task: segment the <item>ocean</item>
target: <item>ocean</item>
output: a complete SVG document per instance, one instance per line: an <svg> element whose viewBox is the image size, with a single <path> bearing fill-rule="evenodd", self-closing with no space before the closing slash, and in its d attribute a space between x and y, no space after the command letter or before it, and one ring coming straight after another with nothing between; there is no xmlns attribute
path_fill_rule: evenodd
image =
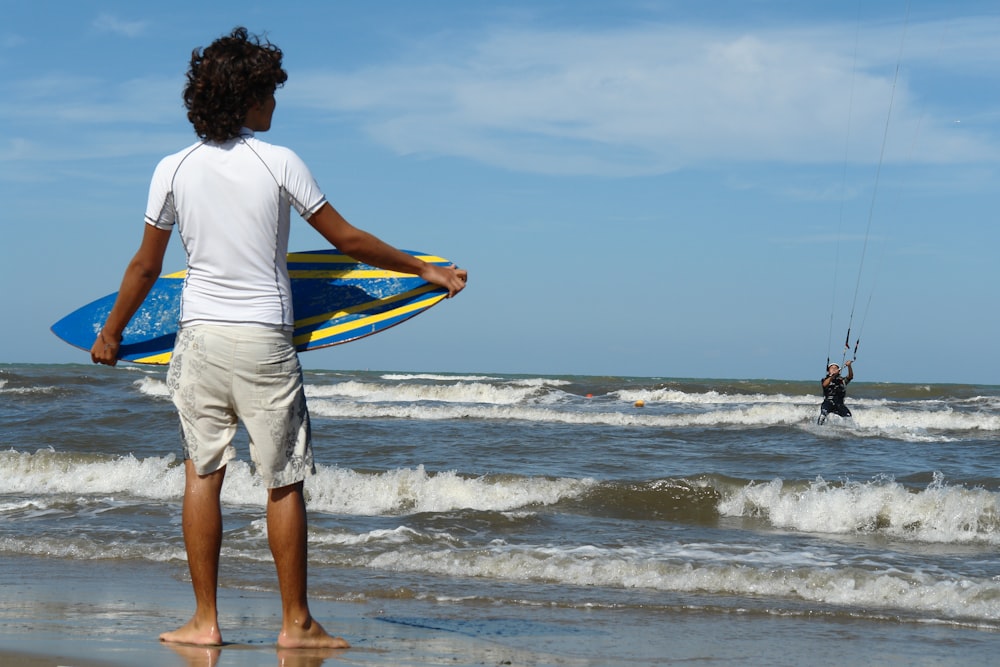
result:
<svg viewBox="0 0 1000 667"><path fill-rule="evenodd" d="M610 644L621 628L643 628L648 641L615 647L615 655L632 664L658 664L672 628L696 619L780 618L802 642L828 635L852 638L871 651L894 636L898 652L912 645L915 654L881 664L986 664L1000 646L1000 386L853 382L847 396L854 418L816 425L821 396L819 376L813 381L739 380L306 370L318 473L306 482L310 549L310 593L313 598L357 603L392 623L540 644L570 657L582 634L604 633ZM170 572L181 588L188 586L180 517L183 481L177 420L159 367L0 364L0 556L34 562L146 563ZM276 582L265 535L264 490L253 476L242 430L237 440L241 459L229 465L223 494L225 530L221 585L229 590L276 591ZM721 639L706 635L705 648Z"/></svg>

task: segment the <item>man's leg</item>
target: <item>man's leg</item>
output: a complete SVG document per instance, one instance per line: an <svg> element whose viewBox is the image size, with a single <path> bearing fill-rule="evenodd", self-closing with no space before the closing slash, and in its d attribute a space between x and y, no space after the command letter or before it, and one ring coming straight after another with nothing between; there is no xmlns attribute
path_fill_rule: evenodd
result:
<svg viewBox="0 0 1000 667"><path fill-rule="evenodd" d="M220 495L226 467L207 475L198 475L191 460L185 460L186 481L182 515L183 533L196 604L195 613L189 622L173 632L166 632L160 635L160 641L199 645L220 645L222 641L221 632L218 626L217 596L218 573L222 534L222 523Z"/></svg>
<svg viewBox="0 0 1000 667"><path fill-rule="evenodd" d="M349 644L343 638L330 636L310 614L307 597L307 532L306 513L302 481L284 487L268 489L267 520L269 545L275 562L282 601L282 627L277 643L280 648L348 648Z"/></svg>
<svg viewBox="0 0 1000 667"><path fill-rule="evenodd" d="M820 415L817 421L817 425L823 425L826 421L829 410L828 402L824 400L821 406Z"/></svg>

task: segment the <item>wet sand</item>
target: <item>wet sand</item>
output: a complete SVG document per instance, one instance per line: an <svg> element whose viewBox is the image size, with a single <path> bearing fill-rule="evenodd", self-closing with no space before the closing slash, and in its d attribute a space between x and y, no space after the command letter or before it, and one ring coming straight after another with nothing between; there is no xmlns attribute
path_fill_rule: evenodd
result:
<svg viewBox="0 0 1000 667"><path fill-rule="evenodd" d="M124 564L118 561L72 561L40 558L4 557L0 561L0 665L7 667L52 667L141 666L146 667L255 666L314 667L343 664L380 665L431 665L576 664L534 656L519 648L481 640L459 632L435 630L418 621L400 617L386 618L374 604L312 600L312 612L332 634L344 636L353 646L346 650L277 650L275 640L280 623L279 597L271 591L219 590L220 622L226 643L218 649L165 644L157 640L160 632L182 625L194 609L189 584L171 575L169 567L152 564Z"/></svg>
<svg viewBox="0 0 1000 667"><path fill-rule="evenodd" d="M572 667L606 667L671 664L780 666L864 664L883 665L949 665L988 664L1000 649L1000 633L961 627L930 627L921 623L889 621L882 623L808 615L704 613L692 608L658 615L553 608L478 610L476 618L460 605L431 604L410 600L343 602L312 600L312 611L330 632L347 638L353 648L339 651L279 651L274 644L280 622L277 592L220 588L220 620L227 645L213 649L162 644L157 635L185 622L193 609L190 588L175 565L0 556L0 665L7 667L314 667L343 665L424 666L522 665Z"/></svg>

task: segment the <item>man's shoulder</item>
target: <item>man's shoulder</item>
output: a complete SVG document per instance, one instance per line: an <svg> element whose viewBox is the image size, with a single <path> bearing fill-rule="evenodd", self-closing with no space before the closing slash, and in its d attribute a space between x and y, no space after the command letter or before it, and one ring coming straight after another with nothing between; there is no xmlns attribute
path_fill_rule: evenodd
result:
<svg viewBox="0 0 1000 667"><path fill-rule="evenodd" d="M292 149L286 146L266 141L255 135L245 135L242 138L245 143L252 148L281 153L295 153Z"/></svg>
<svg viewBox="0 0 1000 667"><path fill-rule="evenodd" d="M245 143L254 153L274 170L286 173L300 173L311 174L309 167L301 157L292 149L286 146L267 142L253 136L244 138Z"/></svg>
<svg viewBox="0 0 1000 667"><path fill-rule="evenodd" d="M161 159L158 164L158 168L162 168L168 166L175 165L181 162L193 152L204 145L204 141L197 141L173 153L168 154Z"/></svg>
<svg viewBox="0 0 1000 667"><path fill-rule="evenodd" d="M152 177L153 183L159 183L164 187L168 189L172 188L171 184L174 176L187 157L203 143L198 141L197 143L190 145L179 151L172 153L161 158L154 169Z"/></svg>

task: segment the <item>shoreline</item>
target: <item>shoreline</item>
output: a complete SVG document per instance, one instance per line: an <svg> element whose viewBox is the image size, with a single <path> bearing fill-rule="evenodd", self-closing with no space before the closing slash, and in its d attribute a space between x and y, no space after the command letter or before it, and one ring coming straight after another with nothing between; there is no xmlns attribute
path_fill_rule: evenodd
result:
<svg viewBox="0 0 1000 667"><path fill-rule="evenodd" d="M278 592L219 588L220 622L226 644L213 648L161 644L158 634L185 623L194 607L191 592L181 565L129 561L82 561L31 556L0 556L0 665L15 667L326 667L344 664L384 667L522 665L541 667L640 667L668 664L799 666L857 664L959 666L988 663L1000 649L1000 632L967 628L937 627L916 623L762 613L709 613L686 607L667 614L543 607L489 608L393 599L352 602L311 599L311 611L330 633L345 637L353 648L327 651L279 651L275 644L281 617Z"/></svg>
<svg viewBox="0 0 1000 667"><path fill-rule="evenodd" d="M164 564L114 561L77 561L45 558L0 556L0 586L5 593L0 601L0 663L7 667L229 667L283 666L288 667L318 667L323 664L424 665L448 664L457 667L488 664L579 664L572 660L550 659L513 646L505 646L457 632L438 631L421 622L383 618L375 603L356 603L314 599L309 602L314 615L330 633L345 637L353 646L344 650L279 650L275 643L280 623L280 598L277 592L219 588L220 623L225 643L220 647L197 647L159 642L158 633L184 624L194 607L189 583L170 573L178 567Z"/></svg>

